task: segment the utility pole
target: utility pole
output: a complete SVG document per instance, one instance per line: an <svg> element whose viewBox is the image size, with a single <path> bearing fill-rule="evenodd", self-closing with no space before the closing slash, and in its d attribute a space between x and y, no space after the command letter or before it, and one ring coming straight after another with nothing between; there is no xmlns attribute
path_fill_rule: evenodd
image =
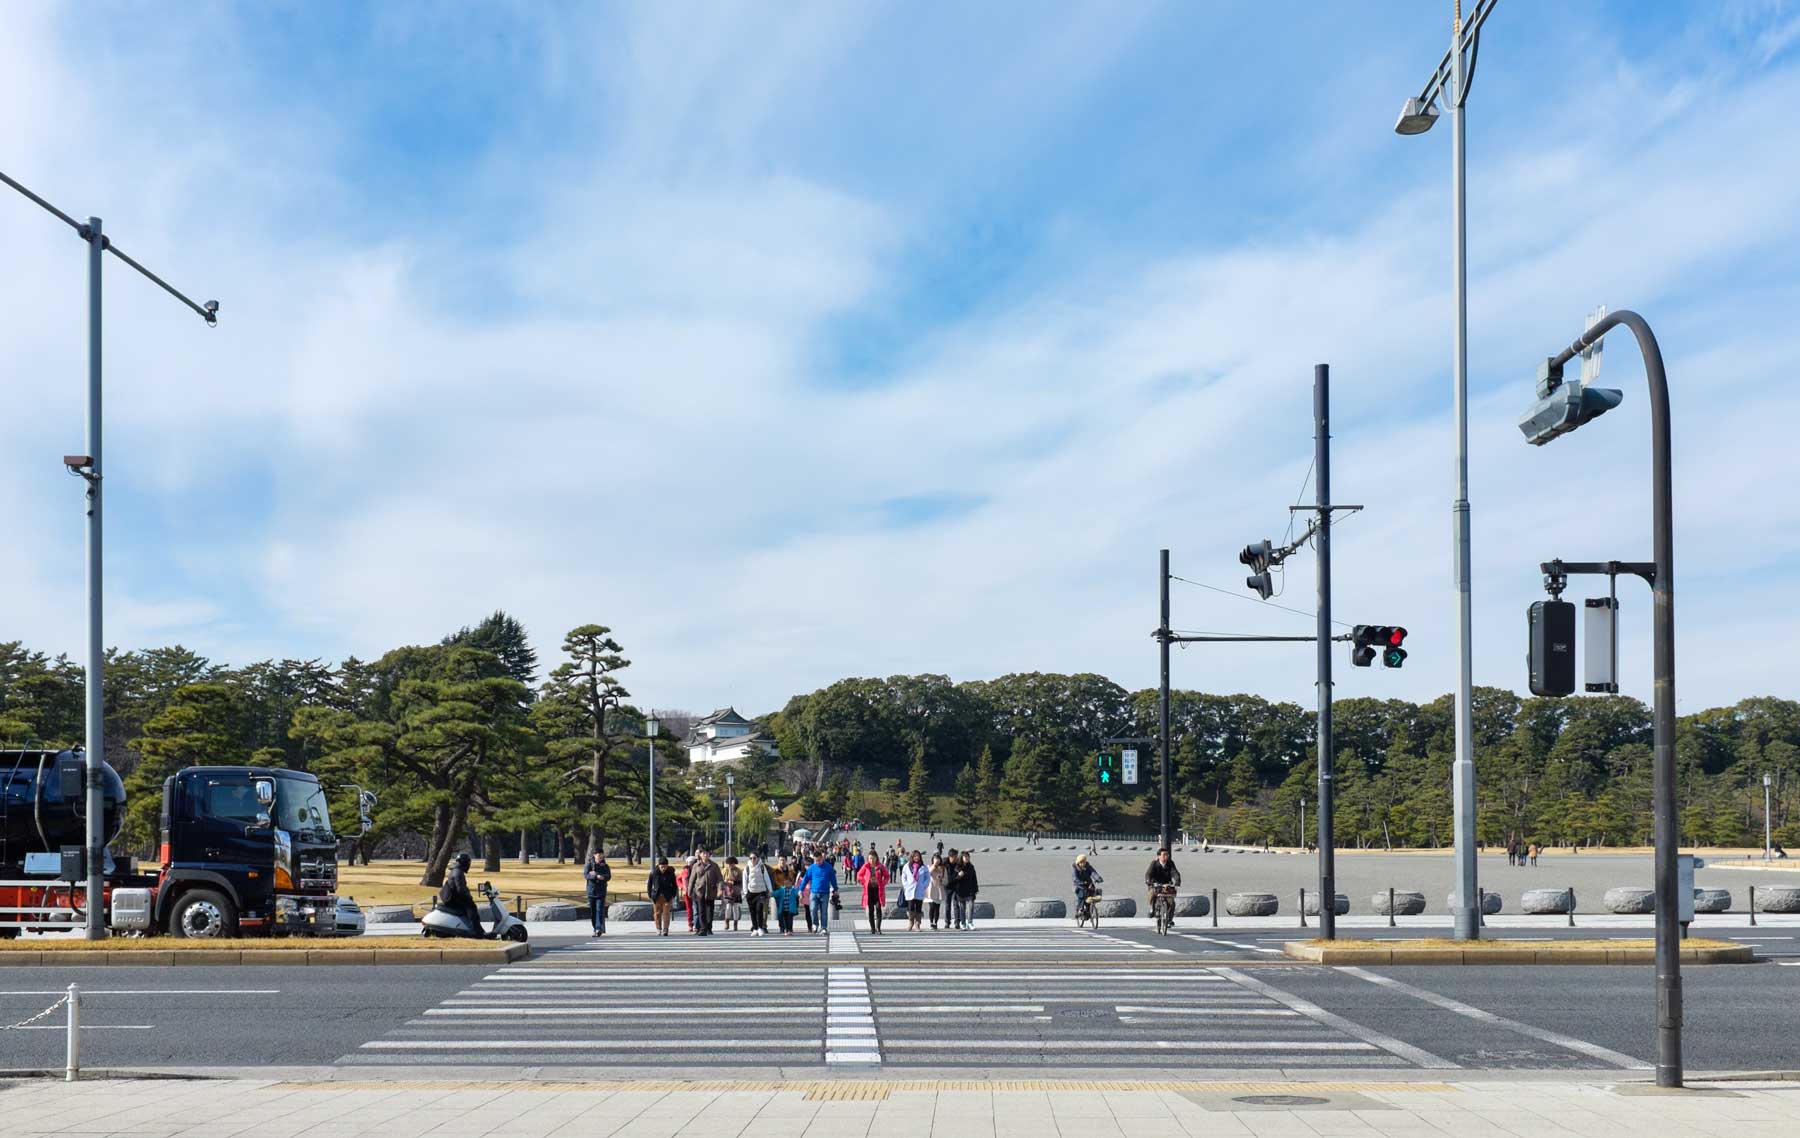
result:
<svg viewBox="0 0 1800 1138"><path fill-rule="evenodd" d="M1334 773L1332 726L1331 596L1330 526L1331 520L1329 451L1329 369L1327 364L1317 364L1314 384L1317 585L1317 730L1320 903L1320 935L1325 939L1335 939Z"/></svg>
<svg viewBox="0 0 1800 1138"><path fill-rule="evenodd" d="M216 325L218 301L197 303L121 251L104 234L100 217L90 217L85 225L2 172L1 181L71 227L88 246L88 339L87 454L64 456L64 466L87 481L87 658L84 681L85 713L85 939L97 940L106 938L104 891L105 849L110 836L105 833L103 565L102 490L103 465L102 396L102 254L109 251L201 316L210 327Z"/></svg>
<svg viewBox="0 0 1800 1138"><path fill-rule="evenodd" d="M1160 651L1159 744L1159 807L1160 811L1159 846L1171 846L1171 799L1170 718L1170 645L1172 638L1170 626L1170 590L1169 549L1161 549L1160 554L1160 623L1157 635Z"/></svg>

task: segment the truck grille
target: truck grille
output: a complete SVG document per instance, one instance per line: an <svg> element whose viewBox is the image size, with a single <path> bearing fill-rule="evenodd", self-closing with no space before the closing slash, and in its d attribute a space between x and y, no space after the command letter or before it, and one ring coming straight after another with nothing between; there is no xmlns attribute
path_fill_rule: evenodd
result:
<svg viewBox="0 0 1800 1138"><path fill-rule="evenodd" d="M318 858L302 858L300 861L298 886L303 889L335 889L337 882L337 869L335 861Z"/></svg>

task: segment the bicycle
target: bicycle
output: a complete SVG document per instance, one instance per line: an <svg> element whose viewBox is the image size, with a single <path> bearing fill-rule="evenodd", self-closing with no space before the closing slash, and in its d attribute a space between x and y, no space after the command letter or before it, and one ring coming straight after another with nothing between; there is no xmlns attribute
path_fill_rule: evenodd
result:
<svg viewBox="0 0 1800 1138"><path fill-rule="evenodd" d="M1152 906L1156 929L1159 935L1166 935L1174 920L1176 887L1170 885L1155 886L1153 895Z"/></svg>
<svg viewBox="0 0 1800 1138"><path fill-rule="evenodd" d="M1075 917L1078 929L1086 925L1095 930L1099 929L1099 916L1095 903L1101 895L1101 891L1096 888L1090 890L1085 896L1078 899L1076 907Z"/></svg>

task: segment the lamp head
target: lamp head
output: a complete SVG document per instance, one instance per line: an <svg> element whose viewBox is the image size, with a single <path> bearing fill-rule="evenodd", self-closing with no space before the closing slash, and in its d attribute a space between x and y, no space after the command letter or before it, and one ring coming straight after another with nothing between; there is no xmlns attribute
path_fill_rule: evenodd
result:
<svg viewBox="0 0 1800 1138"><path fill-rule="evenodd" d="M1437 112L1427 103L1420 98L1414 97L1406 100L1401 113L1394 128L1397 134L1408 136L1422 134L1431 129L1438 116Z"/></svg>
<svg viewBox="0 0 1800 1138"><path fill-rule="evenodd" d="M654 717L646 718L645 725L645 734L650 737L654 738L658 735L660 726L659 721Z"/></svg>

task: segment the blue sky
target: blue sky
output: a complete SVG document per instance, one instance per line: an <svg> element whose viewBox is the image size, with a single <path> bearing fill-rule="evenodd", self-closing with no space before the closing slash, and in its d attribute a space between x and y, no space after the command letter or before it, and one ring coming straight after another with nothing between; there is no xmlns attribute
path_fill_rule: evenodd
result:
<svg viewBox="0 0 1800 1138"><path fill-rule="evenodd" d="M20 8L0 49L0 168L107 228L119 246L224 308L216 331L108 266L109 642L136 647L179 641L224 660L362 654L435 638L500 606L521 616L547 651L576 623L612 624L634 658L633 691L655 706L765 708L845 674L1096 669L1133 688L1154 683L1155 552L1168 545L1180 575L1235 589L1242 543L1281 532L1308 465L1311 365L1333 364L1336 495L1368 505L1337 537L1338 615L1413 629L1408 668L1342 675L1339 694L1431 697L1451 686L1449 130L1398 139L1391 122L1447 46L1448 3L1379 4L807 5L197 5L178 18L142 5ZM1536 359L1570 340L1595 304L1640 309L1661 334L1675 392L1680 691L1683 711L1763 692L1800 697L1787 652L1800 628L1794 605L1800 285L1800 6L1780 2L1558 5L1502 0L1485 37L1469 115L1472 428L1477 682L1523 687L1523 618L1542 559L1648 556L1647 427L1641 368L1625 340L1608 350L1605 380L1626 390L1625 406L1576 437L1538 451L1516 435ZM1 636L72 651L82 642L80 488L56 468L82 434L82 249L52 221L18 199L0 206L8 321L0 329L0 506L17 552L0 570ZM1311 657L1276 647L1182 652L1177 683L1311 702ZM1199 630L1304 633L1302 617L1178 585L1175 623ZM1648 599L1625 589L1626 690L1648 696ZM1310 608L1312 560L1296 557L1282 604Z"/></svg>

